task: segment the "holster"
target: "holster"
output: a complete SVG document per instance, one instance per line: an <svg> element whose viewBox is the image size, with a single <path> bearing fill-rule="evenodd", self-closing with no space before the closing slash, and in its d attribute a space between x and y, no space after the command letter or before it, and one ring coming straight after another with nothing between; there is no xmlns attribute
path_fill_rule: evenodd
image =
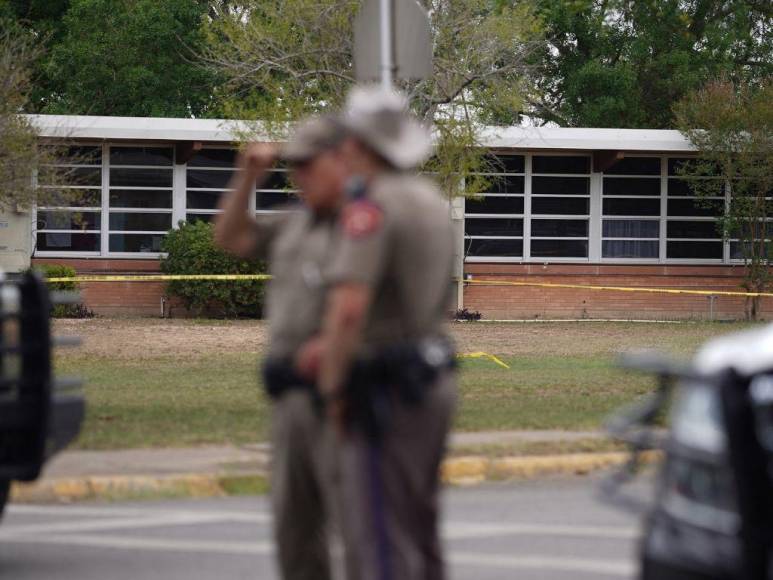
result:
<svg viewBox="0 0 773 580"><path fill-rule="evenodd" d="M413 342L399 343L382 349L371 357L355 360L345 390L345 397L349 410L348 417L372 440L379 441L389 429L394 404L398 403L410 406L417 406L423 403L429 390L443 372L456 367L455 350L451 341L445 338L434 338Z"/></svg>
<svg viewBox="0 0 773 580"><path fill-rule="evenodd" d="M295 369L294 361L290 358L269 358L263 363L262 370L263 383L269 397L275 400L288 391L298 389L307 390L314 394L318 393L314 384L308 381L299 375Z"/></svg>

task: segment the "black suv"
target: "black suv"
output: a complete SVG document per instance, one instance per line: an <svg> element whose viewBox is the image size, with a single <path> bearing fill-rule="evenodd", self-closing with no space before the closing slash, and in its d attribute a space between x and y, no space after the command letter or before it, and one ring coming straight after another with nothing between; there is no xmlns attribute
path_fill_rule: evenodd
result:
<svg viewBox="0 0 773 580"><path fill-rule="evenodd" d="M634 454L628 470L615 475L607 484L607 490L617 495L620 484L634 472L639 451L655 447L664 450L664 461L657 478L655 504L649 507L641 550L641 579L649 580L773 580L772 552L773 544L773 325L714 340L705 345L689 365L680 365L650 356L628 356L624 366L654 373L660 377L660 388L647 403L616 417L609 423L613 434L633 445ZM665 435L655 427L668 407L670 416L669 429Z"/></svg>
<svg viewBox="0 0 773 580"><path fill-rule="evenodd" d="M54 380L51 363L52 342L50 330L51 301L45 283L35 275L27 274L16 280L0 279L0 514L7 500L12 480L31 481L38 477L45 461L68 444L78 435L84 414L84 402L78 381Z"/></svg>

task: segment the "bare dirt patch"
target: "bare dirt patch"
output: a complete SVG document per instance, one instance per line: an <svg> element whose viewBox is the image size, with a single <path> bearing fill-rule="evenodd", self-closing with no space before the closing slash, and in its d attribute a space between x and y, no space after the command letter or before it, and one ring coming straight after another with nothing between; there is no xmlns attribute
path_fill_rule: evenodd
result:
<svg viewBox="0 0 773 580"><path fill-rule="evenodd" d="M80 356L138 361L165 358L177 358L181 360L190 360L198 357L225 354L251 354L260 355L265 349L267 341L267 326L261 321L218 321L139 319L106 319L99 318L80 320L55 320L54 330L56 334L81 336L84 345L76 350L62 352L66 355L72 353Z"/></svg>
<svg viewBox="0 0 773 580"><path fill-rule="evenodd" d="M557 323L456 323L448 326L460 352L482 351L501 356L574 356L611 355L635 348L649 348L686 356L708 338L745 328L742 324L687 323L683 324L581 322ZM155 319L96 319L82 320L56 320L55 333L65 335L80 335L84 341L83 347L71 353L79 355L132 361L172 357L183 360L222 354L262 354L266 349L268 337L266 322L260 321L168 320Z"/></svg>

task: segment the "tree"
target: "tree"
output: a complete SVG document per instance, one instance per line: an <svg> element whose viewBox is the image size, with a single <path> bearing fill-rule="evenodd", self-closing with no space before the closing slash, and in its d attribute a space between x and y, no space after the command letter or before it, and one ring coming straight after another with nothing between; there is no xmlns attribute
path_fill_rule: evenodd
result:
<svg viewBox="0 0 773 580"><path fill-rule="evenodd" d="M0 20L0 209L14 208L19 204L27 204L34 196L32 176L37 162L37 147L35 131L26 119L18 115L25 105L30 86L30 78L29 67L39 52L32 39L27 36L7 20Z"/></svg>
<svg viewBox="0 0 773 580"><path fill-rule="evenodd" d="M773 170L773 82L769 79L758 86L721 80L711 82L704 88L686 97L676 106L675 111L678 126L699 152L697 160L683 167L681 173L687 177L719 176L722 180L696 179L690 181L693 191L700 196L724 195L724 188L729 187L730 199L725 215L720 218L718 224L725 239L738 239L737 250L746 265L743 287L750 292L765 292L770 288L773 228ZM748 319L756 319L759 309L759 297L753 297L747 300L746 314Z"/></svg>
<svg viewBox="0 0 773 580"><path fill-rule="evenodd" d="M205 114L211 102L215 80L211 73L191 61L193 52L203 40L201 25L210 5L204 0L71 0L70 5L61 21L60 31L53 40L49 56L42 67L43 78L40 82L49 92L38 97L37 107L47 113L186 117Z"/></svg>
<svg viewBox="0 0 773 580"><path fill-rule="evenodd" d="M60 164L64 163L77 164L82 157L77 149L70 148L67 143L60 146L51 146L40 143L36 129L26 116L19 114L26 110L32 85L31 71L42 50L38 41L33 35L19 27L14 21L0 18L0 211L28 209L36 202L40 204L75 205L82 194L76 187L63 190L38 188L37 183L77 185L78 172Z"/></svg>
<svg viewBox="0 0 773 580"><path fill-rule="evenodd" d="M218 11L208 30L208 48L201 57L209 67L226 79L223 108L228 117L260 120L272 130L281 130L288 122L341 105L349 88L355 82L353 68L353 21L361 2L352 0L243 0ZM446 191L456 191L466 169L474 167L482 157L475 149L478 127L492 117L491 111L520 111L527 88L523 80L530 59L540 45L537 20L526 2L492 8L491 0L425 0L431 16L434 52L434 76L428 81L401 83L419 117L434 124L440 135L440 154L431 168L440 172ZM467 186L474 189L472 171L467 171Z"/></svg>
<svg viewBox="0 0 773 580"><path fill-rule="evenodd" d="M757 82L773 74L773 8L768 0L571 0L537 0L539 14L543 20L549 44L536 62L538 97L533 103L532 113L543 120L569 126L652 128L670 128L674 126L673 105L691 91L697 90L710 79L725 75L736 81Z"/></svg>

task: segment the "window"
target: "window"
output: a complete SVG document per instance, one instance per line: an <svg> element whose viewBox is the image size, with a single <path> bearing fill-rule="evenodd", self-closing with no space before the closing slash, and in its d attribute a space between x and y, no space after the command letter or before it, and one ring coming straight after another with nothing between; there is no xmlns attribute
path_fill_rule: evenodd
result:
<svg viewBox="0 0 773 580"><path fill-rule="evenodd" d="M109 253L160 253L163 239L166 233L172 226L173 171L174 151L172 147L143 147L111 146L109 152L108 249Z"/></svg>
<svg viewBox="0 0 773 580"><path fill-rule="evenodd" d="M199 221L211 222L215 216L222 193L227 190L229 182L233 178L235 171L234 166L237 153L234 149L206 148L200 150L188 161L186 171L186 220L190 222Z"/></svg>
<svg viewBox="0 0 773 580"><path fill-rule="evenodd" d="M491 155L486 158L486 171L480 174L489 185L479 194L465 200L465 254L471 257L507 258L518 258L523 256L525 189L525 156Z"/></svg>
<svg viewBox="0 0 773 580"><path fill-rule="evenodd" d="M602 181L602 239L601 252L602 258L617 259L659 259L660 218L661 212L661 159L657 157L626 157L616 163L603 174Z"/></svg>
<svg viewBox="0 0 773 580"><path fill-rule="evenodd" d="M532 159L531 194L531 218L530 255L534 258L587 258L589 254L590 173L590 156L560 156L534 155Z"/></svg>
<svg viewBox="0 0 773 580"><path fill-rule="evenodd" d="M90 254L99 254L101 249L101 233L102 219L101 212L102 158L101 146L79 146L71 149L60 164L56 166L57 171L52 172L48 182L39 184L41 188L47 190L47 199L59 199L59 202L49 201L47 206L37 207L35 228L36 251L45 253L74 252ZM43 172L47 177L50 172Z"/></svg>
<svg viewBox="0 0 773 580"><path fill-rule="evenodd" d="M288 206L298 202L298 190L294 188L289 176L289 172L282 166L271 171L262 182L257 184L256 207L259 213L269 211L274 211L284 209Z"/></svg>
<svg viewBox="0 0 773 580"><path fill-rule="evenodd" d="M721 232L717 229L717 218L723 214L725 205L724 183L721 179L710 176L695 176L689 174L690 160L685 158L668 158L667 198L666 253L667 259L700 260L722 260L724 245Z"/></svg>

